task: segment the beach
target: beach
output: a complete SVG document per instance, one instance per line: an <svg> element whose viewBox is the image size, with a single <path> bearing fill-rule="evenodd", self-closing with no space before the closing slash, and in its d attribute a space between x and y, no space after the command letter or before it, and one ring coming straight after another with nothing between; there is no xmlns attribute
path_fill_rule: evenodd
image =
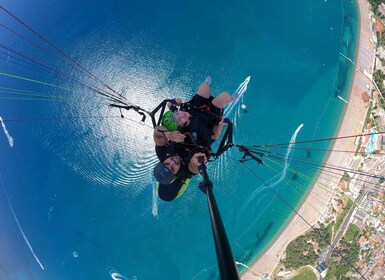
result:
<svg viewBox="0 0 385 280"><path fill-rule="evenodd" d="M327 172L321 171L311 190L301 205L298 211L299 215L295 215L284 229L271 245L263 252L252 266L242 275L242 279L246 280L251 279L261 279L267 276L268 280L283 255L288 244L299 236L303 234L319 221L322 221L328 214L328 206L331 202L334 195L334 191L338 185L340 178L333 177ZM365 92L370 93L372 87L371 78L373 71L375 52L375 46L372 39L375 35L371 27L370 8L367 0L358 0L360 19L360 30L357 57L355 61L355 72L350 93L340 125L336 137L355 135L361 133L364 123L368 107L367 99L363 98ZM354 156L354 153L342 152L331 152L324 164L337 166L345 168L350 166ZM332 150L355 151L357 147L357 143L356 138L348 138L337 141L333 144ZM340 102L346 102L342 98Z"/></svg>

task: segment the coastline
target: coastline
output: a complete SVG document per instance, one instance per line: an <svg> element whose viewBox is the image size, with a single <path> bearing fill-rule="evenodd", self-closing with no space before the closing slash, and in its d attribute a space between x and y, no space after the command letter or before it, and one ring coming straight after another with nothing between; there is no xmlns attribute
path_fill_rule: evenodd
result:
<svg viewBox="0 0 385 280"><path fill-rule="evenodd" d="M359 12L359 36L357 48L357 56L354 75L349 96L349 101L346 107L338 128L336 137L359 134L362 130L368 106L363 100L362 96L363 92L371 90L371 80L367 77L367 73L372 74L375 54L375 46L371 41L373 34L371 28L370 9L367 0L357 0ZM278 264L287 247L290 242L310 229L310 226L297 215L294 215L290 221L267 249L260 255L256 261L241 277L243 280L260 279L267 276L268 279ZM325 172L321 171L308 194L301 204L299 208L298 212L306 221L310 221L312 226L325 217L328 213L328 204L332 201L334 194L329 189L338 186L339 180L331 176ZM352 153L330 152L325 162L326 165L335 165L343 167L349 167L354 157ZM356 150L355 138L348 138L340 141L336 141L333 145L332 150L340 150L351 151ZM320 198L328 203L327 207L325 202L320 203Z"/></svg>

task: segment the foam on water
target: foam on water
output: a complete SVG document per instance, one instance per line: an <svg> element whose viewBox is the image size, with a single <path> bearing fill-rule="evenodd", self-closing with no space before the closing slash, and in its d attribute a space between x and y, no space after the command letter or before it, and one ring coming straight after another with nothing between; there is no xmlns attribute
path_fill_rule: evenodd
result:
<svg viewBox="0 0 385 280"><path fill-rule="evenodd" d="M156 219L158 216L158 197L156 187L156 183L153 183L152 200L152 214Z"/></svg>
<svg viewBox="0 0 385 280"><path fill-rule="evenodd" d="M19 230L22 235L25 242L33 256L36 261L42 270L44 270L44 267L39 259L35 253L24 231L23 230L17 217L11 202L7 193L4 186L4 184L2 181L3 189L3 190L9 205L11 211L14 219L17 225Z"/></svg>
<svg viewBox="0 0 385 280"><path fill-rule="evenodd" d="M11 148L12 146L13 148L14 142L13 138L9 133L1 116L0 117L0 121L4 132L8 140L8 142Z"/></svg>
<svg viewBox="0 0 385 280"><path fill-rule="evenodd" d="M287 174L287 170L290 164L289 156L295 144L296 138L299 132L302 129L303 125L302 123L295 131L292 136L290 140L290 142L286 151L285 160L283 169L280 174L278 174L272 178L267 182L269 187L271 188L277 185L282 182L285 178ZM242 209L245 209L264 188L260 187L255 190L245 203ZM274 178L279 177L275 182L274 180L276 179ZM269 183L269 181L273 181L272 183ZM261 211L262 215L263 211ZM267 186L264 187L267 188Z"/></svg>
<svg viewBox="0 0 385 280"><path fill-rule="evenodd" d="M116 280L135 280L138 279L134 276L133 278L129 278L125 276L118 272L115 268L111 267L108 267L107 269L108 271L109 276L110 274L111 279Z"/></svg>
<svg viewBox="0 0 385 280"><path fill-rule="evenodd" d="M236 264L245 268L251 271L252 271L253 274L258 275L258 273L256 272L251 268L245 264L241 262L235 261Z"/></svg>
<svg viewBox="0 0 385 280"><path fill-rule="evenodd" d="M296 138L300 130L302 129L303 125L302 123L296 130L292 136L290 140L290 144L288 146L285 157L285 161L283 170L279 179L275 182L270 185L270 187L273 187L283 181L286 176L288 167L290 163L289 156L292 150L295 145Z"/></svg>

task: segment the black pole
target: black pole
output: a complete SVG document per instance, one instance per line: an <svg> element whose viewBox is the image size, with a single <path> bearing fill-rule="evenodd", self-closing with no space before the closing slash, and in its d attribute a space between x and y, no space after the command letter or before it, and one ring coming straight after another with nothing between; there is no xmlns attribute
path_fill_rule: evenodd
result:
<svg viewBox="0 0 385 280"><path fill-rule="evenodd" d="M209 209L216 251L217 259L220 275L220 279L225 280L235 280L240 279L238 273L237 269L231 249L224 226L221 217L213 192L213 185L207 174L207 168L205 164L201 160L201 165L199 166L199 170L203 177L203 180L200 185L201 190L206 193Z"/></svg>

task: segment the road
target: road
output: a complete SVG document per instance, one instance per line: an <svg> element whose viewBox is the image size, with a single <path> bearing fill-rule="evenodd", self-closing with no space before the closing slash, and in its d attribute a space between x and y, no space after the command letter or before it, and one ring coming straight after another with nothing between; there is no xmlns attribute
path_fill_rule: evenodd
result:
<svg viewBox="0 0 385 280"><path fill-rule="evenodd" d="M350 223L352 215L357 206L361 203L363 198L367 195L368 191L368 190L363 189L363 192L361 192L354 203L349 211L340 227L337 232L331 246L329 246L328 251L325 257L324 261L327 263L334 250L338 244Z"/></svg>

